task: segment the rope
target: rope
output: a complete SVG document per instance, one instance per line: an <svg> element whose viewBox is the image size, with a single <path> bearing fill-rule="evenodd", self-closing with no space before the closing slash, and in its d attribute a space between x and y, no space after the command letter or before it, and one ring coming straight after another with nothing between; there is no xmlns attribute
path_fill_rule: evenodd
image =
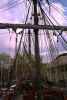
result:
<svg viewBox="0 0 67 100"><path fill-rule="evenodd" d="M10 67L9 65L8 72L8 86L9 88L9 84L10 78L9 80L10 72ZM10 29L8 29L10 37L9 42L9 47L10 45L10 44L12 37L10 33L11 33ZM9 63L7 64L11 64L11 58L9 57ZM10 56L10 46L9 48L9 54Z"/></svg>
<svg viewBox="0 0 67 100"><path fill-rule="evenodd" d="M17 1L13 2L13 3L9 5L9 2L6 6L8 7L6 8L7 7L1 8L0 7L0 12L3 11L7 11L15 7L17 7L17 6L22 4L24 2L22 1L17 3ZM9 6L10 7L7 6L8 4Z"/></svg>
<svg viewBox="0 0 67 100"><path fill-rule="evenodd" d="M22 32L19 44L17 50L17 51L14 58L16 58L14 60L13 67L12 65L13 69L11 71L11 75L13 71L14 73L14 69L16 65L16 62L18 55L21 45L23 36L24 29L23 28ZM31 5L31 3L30 3L27 14L25 22L25 25L28 19L30 9ZM12 75L9 77L12 78Z"/></svg>
<svg viewBox="0 0 67 100"><path fill-rule="evenodd" d="M44 21L45 21L42 8L41 9L40 1L39 3L39 7L40 5L41 12L43 16ZM52 41L53 40L49 38L51 38L50 34L48 34L49 41L51 41L51 45L52 43L53 45ZM56 49L55 48L54 46L52 47L52 46L50 47ZM48 33L49 33L48 29L47 32ZM52 51L52 50L51 48L50 52ZM52 53L51 56L52 58ZM49 22L49 24L50 24L50 23ZM47 34L46 33L46 35L47 35ZM54 43L54 40L53 41ZM49 42L49 43L50 43L50 42Z"/></svg>

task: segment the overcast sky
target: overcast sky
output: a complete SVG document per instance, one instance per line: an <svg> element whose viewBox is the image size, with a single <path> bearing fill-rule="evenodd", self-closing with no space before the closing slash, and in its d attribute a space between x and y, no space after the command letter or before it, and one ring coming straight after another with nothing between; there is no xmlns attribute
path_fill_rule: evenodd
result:
<svg viewBox="0 0 67 100"><path fill-rule="evenodd" d="M5 22L16 23L23 23L25 19L27 11L28 8L27 8L25 4L25 0L2 0L0 3L0 22L7 23ZM56 19L55 20L57 20L60 25L67 25L67 0L55 0L57 1L52 3L52 5L55 7L51 7L51 15L52 16ZM3 30L1 30L0 33L0 52L4 52L9 53L12 55L14 54L15 48L15 35L12 31L9 35L9 31ZM66 45L62 39L60 38L62 37L59 37L59 41L58 43L55 41L58 48L60 52L64 52L66 51L62 45L62 42L65 46ZM41 53L44 54L45 54L46 50L45 51L44 47L41 47ZM63 33L64 38L67 39L66 33ZM52 20L54 24L56 24L55 22L52 18L51 16L51 19ZM43 6L44 8L44 3ZM47 14L47 11L46 12Z"/></svg>

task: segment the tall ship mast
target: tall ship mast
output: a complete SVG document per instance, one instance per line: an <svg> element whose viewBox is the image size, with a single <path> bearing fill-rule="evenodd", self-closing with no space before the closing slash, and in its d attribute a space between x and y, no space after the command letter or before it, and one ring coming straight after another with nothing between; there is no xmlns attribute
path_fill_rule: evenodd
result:
<svg viewBox="0 0 67 100"><path fill-rule="evenodd" d="M17 95L23 94L22 95L23 100L28 100L23 97L26 96L26 98L28 93L32 94L27 96L33 99L28 99L31 100L44 100L43 91L44 93L44 88L45 86L48 87L48 91L51 86L51 82L49 81L55 80L57 75L59 78L55 81L57 82L58 81L60 77L58 75L60 75L59 71L57 69L55 72L54 68L58 67L59 61L60 60L53 61L58 58L56 57L59 55L59 51L57 45L57 44L59 40L59 36L61 37L65 44L67 44L67 42L65 38L63 37L62 33L67 31L67 26L59 26L57 21L56 21L54 17L51 16L51 14L52 6L56 11L56 7L51 4L53 3L49 0L27 0L24 2L27 8L26 9L26 15L24 23L17 24L5 23L0 23L0 29L9 29L9 34L11 28L13 32L14 32L16 37L15 40L15 55L13 59L12 58L11 60L9 56L9 67L5 70L7 70L7 74L6 72L5 74L4 67L1 66L1 71L0 69L1 76L0 81L1 79L1 95L4 100L13 100L14 96L16 99ZM64 96L61 90L59 91L60 97L61 99ZM42 48L44 48L45 54L46 55L42 57ZM53 19L56 24L55 25L51 19ZM21 28L21 31L17 32L18 28L20 30ZM29 84L28 81L31 81ZM34 91L34 95L33 97L33 93ZM12 98L13 99L10 99L8 98ZM66 45L65 48L66 50ZM44 58L44 63L43 61ZM7 80L6 82L4 81ZM58 93L57 95L59 96ZM1 63L0 65L2 65ZM42 83L43 81L43 85ZM61 95L62 93L62 97ZM64 76L63 77L64 79Z"/></svg>

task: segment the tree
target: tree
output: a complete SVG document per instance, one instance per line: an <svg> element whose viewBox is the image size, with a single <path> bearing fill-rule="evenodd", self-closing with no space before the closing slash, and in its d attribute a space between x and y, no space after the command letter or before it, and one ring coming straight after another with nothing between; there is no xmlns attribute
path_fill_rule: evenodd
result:
<svg viewBox="0 0 67 100"><path fill-rule="evenodd" d="M17 59L16 70L16 74L18 75L16 75L18 78L19 79L23 77L25 78L29 78L33 77L32 73L33 75L35 70L34 67L34 65L35 61L34 56L24 54L22 55L19 54Z"/></svg>
<svg viewBox="0 0 67 100"><path fill-rule="evenodd" d="M0 80L2 84L2 86L3 86L8 83L9 78L9 74L10 66L12 59L9 55L5 53L1 53L0 56ZM9 61L10 61L10 62L9 63Z"/></svg>
<svg viewBox="0 0 67 100"><path fill-rule="evenodd" d="M9 63L9 59L11 59L11 58L8 54L4 53L1 53L0 56L0 62L7 63Z"/></svg>

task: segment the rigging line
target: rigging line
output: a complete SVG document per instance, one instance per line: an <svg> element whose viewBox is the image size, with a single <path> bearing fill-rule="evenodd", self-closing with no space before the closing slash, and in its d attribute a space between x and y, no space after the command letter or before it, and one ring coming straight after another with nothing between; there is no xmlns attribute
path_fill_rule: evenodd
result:
<svg viewBox="0 0 67 100"><path fill-rule="evenodd" d="M43 14L42 15L44 17L42 17L44 20L45 25L46 24L46 20ZM39 4L40 5L41 13L42 13L41 5ZM52 55L51 52L49 55L53 56ZM46 32L47 33L48 32L49 33L48 29ZM48 48L48 53L50 51ZM43 31L44 31L44 30L43 29ZM46 34L46 36L47 36L47 35Z"/></svg>
<svg viewBox="0 0 67 100"><path fill-rule="evenodd" d="M4 3L1 7L0 5L0 9L4 9L6 7L10 5L10 6L16 3L17 5L18 1L16 0L12 1L14 0L10 1L12 2L8 1L5 5Z"/></svg>
<svg viewBox="0 0 67 100"><path fill-rule="evenodd" d="M17 51L14 58L13 65L11 65L10 77L11 81L13 77L12 75L12 71L13 73L15 68L18 55L21 45L23 36L24 29L23 28L21 36L17 50ZM25 25L28 19L30 9L31 5L31 2L30 5L28 9L27 16L26 14Z"/></svg>
<svg viewBox="0 0 67 100"><path fill-rule="evenodd" d="M62 16L63 16L60 12L55 6L55 5L52 4L52 7Z"/></svg>
<svg viewBox="0 0 67 100"><path fill-rule="evenodd" d="M67 46L64 46L63 40L62 42L61 40L62 46L63 46L65 50L67 50Z"/></svg>
<svg viewBox="0 0 67 100"><path fill-rule="evenodd" d="M24 2L22 1L22 2L17 3L19 4L15 4L11 6L0 11L0 12L3 11L7 11L11 9L20 5Z"/></svg>
<svg viewBox="0 0 67 100"><path fill-rule="evenodd" d="M62 36L61 36L65 42L66 42ZM58 48L57 51L58 53ZM66 48L65 47L65 49L66 49Z"/></svg>
<svg viewBox="0 0 67 100"><path fill-rule="evenodd" d="M43 12L41 8L40 1L39 3L40 7L39 5L42 15L43 20L44 18L44 24L46 24L46 15L45 18ZM48 51L49 53L49 49L47 47ZM47 45L47 41L46 39L46 43ZM48 23L50 22L48 21L47 19ZM46 33L48 31L47 29ZM51 55L50 52L49 55ZM48 55L46 56L48 57ZM44 30L43 29L43 31L44 31ZM47 59L48 59L49 58L47 58Z"/></svg>
<svg viewBox="0 0 67 100"><path fill-rule="evenodd" d="M34 39L35 39L34 35L32 33L30 34L31 42L33 42L32 45L36 44L35 43ZM25 33L24 36L28 38L27 36L29 36L29 35ZM40 35L42 34L37 34Z"/></svg>
<svg viewBox="0 0 67 100"><path fill-rule="evenodd" d="M11 33L9 28L8 30L10 36L9 43L9 47L10 45L10 44L12 36L10 34ZM10 52L10 46L9 48L9 54ZM10 59L9 58L9 60L10 60Z"/></svg>
<svg viewBox="0 0 67 100"><path fill-rule="evenodd" d="M30 60L30 58L26 48L26 44L27 43L23 42L23 48L25 53Z"/></svg>
<svg viewBox="0 0 67 100"><path fill-rule="evenodd" d="M66 44L67 44L67 42L62 35L63 34L60 35L62 39L63 39Z"/></svg>
<svg viewBox="0 0 67 100"><path fill-rule="evenodd" d="M47 17L51 24L52 24L52 22L43 9L41 8L44 15L45 13L46 18Z"/></svg>
<svg viewBox="0 0 67 100"><path fill-rule="evenodd" d="M42 17L44 19L44 23L46 24L45 18L47 17L43 14L43 10L41 8L40 2L38 2L39 3L39 6L42 14ZM44 17L45 16L45 17ZM48 21L48 20L47 20ZM49 22L48 22L49 23Z"/></svg>
<svg viewBox="0 0 67 100"><path fill-rule="evenodd" d="M10 53L10 44L12 36L11 34L10 36L11 31L10 33L10 29L8 29L9 35L10 35L9 44L9 55ZM8 71L8 77L7 75L8 79L8 85L9 83L10 78L9 80L10 72L10 66L9 66ZM9 56L9 64L11 63L11 58Z"/></svg>
<svg viewBox="0 0 67 100"><path fill-rule="evenodd" d="M21 30L18 34L24 33L23 32L23 30ZM30 5L31 5L31 1L29 0L28 0ZM30 8L31 8L31 7L30 6Z"/></svg>
<svg viewBox="0 0 67 100"><path fill-rule="evenodd" d="M58 9L57 10L57 6L56 6L51 2L50 1L51 7L52 7L59 13L61 14L59 15L62 15L63 16ZM63 11L61 8L59 9L62 11Z"/></svg>
<svg viewBox="0 0 67 100"><path fill-rule="evenodd" d="M58 52L58 48L56 48L57 54ZM49 21L48 23L50 24ZM43 18L44 18L44 17L43 16ZM54 32L55 32L55 31L54 30ZM54 42L54 39L53 40Z"/></svg>
<svg viewBox="0 0 67 100"><path fill-rule="evenodd" d="M62 35L63 34L59 34L66 44L67 44L67 42ZM58 20L54 21L59 24L57 21Z"/></svg>
<svg viewBox="0 0 67 100"><path fill-rule="evenodd" d="M44 13L45 15L53 26L54 26L54 25L51 20L47 15L41 6L41 4L39 4L40 7L43 15Z"/></svg>
<svg viewBox="0 0 67 100"><path fill-rule="evenodd" d="M56 48L55 50L59 51ZM41 5L40 5L40 9L41 9ZM43 19L46 19L43 17ZM43 13L42 14L43 15ZM44 20L44 21L46 21ZM45 24L47 24L45 23ZM42 11L42 10L41 11ZM52 40L52 39L51 40ZM54 41L54 40L53 40Z"/></svg>
<svg viewBox="0 0 67 100"><path fill-rule="evenodd" d="M44 40L46 44L48 53L46 53L47 58L47 62L49 58L48 59L48 54L50 57L49 47L48 49L47 39L45 37L46 34L44 30L43 31L45 35L44 36ZM47 66L48 66L48 65L47 64Z"/></svg>
<svg viewBox="0 0 67 100"><path fill-rule="evenodd" d="M15 4L11 5L8 7L0 11L0 12L3 11L7 11L14 8L15 7L16 7L22 4L23 3L25 2L22 1L20 2L16 3L18 4L14 3Z"/></svg>
<svg viewBox="0 0 67 100"><path fill-rule="evenodd" d="M17 4L24 1L19 0L21 1L18 2L17 0L13 2L9 2L6 4L2 6L4 7L0 7L0 10L6 9L14 5L19 5Z"/></svg>
<svg viewBox="0 0 67 100"><path fill-rule="evenodd" d="M50 15L53 20L59 25L60 25L54 17ZM47 13L48 11L46 7Z"/></svg>
<svg viewBox="0 0 67 100"><path fill-rule="evenodd" d="M14 65L16 62L16 60L20 49L22 40L23 34L22 34L21 35L20 42L19 43L17 51L15 56L15 60ZM26 18L25 23L25 25L28 19L30 9L31 5L31 1L28 9L28 12ZM24 32L24 28L22 31L22 33Z"/></svg>
<svg viewBox="0 0 67 100"><path fill-rule="evenodd" d="M25 36L27 35L24 35L23 47L23 51L25 55L26 54L29 59L28 55L29 57L29 54L27 50L27 46L26 41L27 43L26 39L29 38Z"/></svg>
<svg viewBox="0 0 67 100"><path fill-rule="evenodd" d="M53 20L59 25L60 25L54 17L50 15Z"/></svg>
<svg viewBox="0 0 67 100"><path fill-rule="evenodd" d="M42 8L41 6L42 12L43 10L43 12L49 20L53 26L54 26L53 22L51 20L47 15L43 9ZM65 42L67 45L67 42L64 38L64 37L61 36L62 38ZM57 32L59 33L58 30Z"/></svg>
<svg viewBox="0 0 67 100"><path fill-rule="evenodd" d="M52 5L58 10L56 5L50 1L51 6ZM62 12L62 8L60 8L61 10Z"/></svg>
<svg viewBox="0 0 67 100"><path fill-rule="evenodd" d="M51 16L55 22L59 25L61 24L59 23L58 23L56 19L54 18L56 17Z"/></svg>
<svg viewBox="0 0 67 100"><path fill-rule="evenodd" d="M29 2L30 4L30 1L28 0L25 1L25 5L27 8L27 3Z"/></svg>
<svg viewBox="0 0 67 100"><path fill-rule="evenodd" d="M30 61L32 61L32 59L30 59L29 53L28 53L26 48L27 48L26 42L24 40L23 44L23 48L25 53Z"/></svg>
<svg viewBox="0 0 67 100"><path fill-rule="evenodd" d="M59 25L60 25L56 19L55 20L55 16L54 18L50 13L51 18ZM48 9L45 7L47 11L48 13Z"/></svg>
<svg viewBox="0 0 67 100"><path fill-rule="evenodd" d="M53 16L51 16L54 20L56 23L60 25L57 21ZM67 42L61 34L61 38L63 39L66 44L67 44Z"/></svg>
<svg viewBox="0 0 67 100"><path fill-rule="evenodd" d="M28 19L29 13L31 6L31 1L28 9L28 12L26 18L25 25ZM19 44L18 51L17 51L18 53L21 45L21 43L23 35L21 35L20 43ZM22 32L23 34L24 30L24 28Z"/></svg>
<svg viewBox="0 0 67 100"><path fill-rule="evenodd" d="M50 4L49 0L45 0L49 7L49 15L50 13ZM41 0L37 1L41 3L42 1Z"/></svg>

